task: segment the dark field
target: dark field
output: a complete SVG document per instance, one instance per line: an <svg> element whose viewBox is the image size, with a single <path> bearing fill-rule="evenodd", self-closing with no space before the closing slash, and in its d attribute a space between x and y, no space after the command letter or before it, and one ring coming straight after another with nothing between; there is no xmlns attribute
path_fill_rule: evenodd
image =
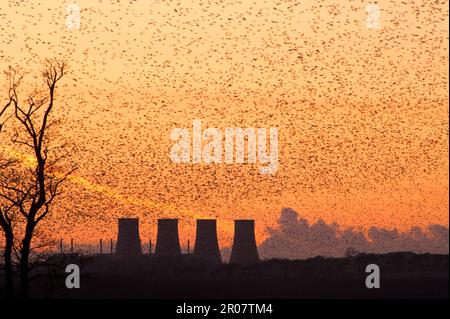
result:
<svg viewBox="0 0 450 319"><path fill-rule="evenodd" d="M228 265L209 265L200 260L187 256L164 258L144 255L136 258L118 259L111 255L100 255L80 258L76 255L53 256L65 265L72 262L81 264L81 289L66 289L65 284L65 272L61 270L50 278L44 277L33 282L32 297L39 298L124 298L182 299L186 298L211 299L270 299L365 298L448 298L448 267L449 255L441 255L405 253L390 253L378 255L365 254L354 257L340 258L326 258L318 257L305 260L270 260L247 266ZM380 289L368 289L365 284L366 274L365 269L368 264L377 264L380 268Z"/></svg>

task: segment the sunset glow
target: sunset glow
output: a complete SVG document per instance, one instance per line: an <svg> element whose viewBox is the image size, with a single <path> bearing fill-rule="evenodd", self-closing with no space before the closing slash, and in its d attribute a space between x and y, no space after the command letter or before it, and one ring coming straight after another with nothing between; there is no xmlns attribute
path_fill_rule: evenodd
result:
<svg viewBox="0 0 450 319"><path fill-rule="evenodd" d="M21 99L40 82L39 71L44 58L66 58L70 68L58 87L52 119L62 120L57 130L60 139L74 144L76 151L71 159L78 168L69 178L63 193L55 203L48 223L42 226L56 238L73 239L78 243L97 243L100 238L116 238L118 217L140 217L142 241L156 240L156 219L161 218L179 218L181 245L195 239L195 220L199 218L217 218L219 244L224 248L231 244L234 219L255 219L258 245L268 237L267 227L277 228L281 209L290 206L311 223L318 220L366 230L372 226L405 231L415 226L426 228L433 223L448 226L449 193L448 184L448 113L449 91L448 1L376 1L380 8L380 21L366 20L368 0L332 1L145 1L73 0L80 8L80 24L67 20L66 1L9 0L0 5L0 70L16 65L28 72L23 85ZM222 132L227 128L278 128L278 167L273 174L259 174L260 163L174 163L169 156L174 143L170 137L174 128L187 128L191 134L192 122L200 118L203 129L216 128ZM5 125L5 134L0 135L0 148L5 156L19 159L31 167L36 163L25 147L21 149L11 143L13 127ZM0 99L2 105L8 94L2 84Z"/></svg>

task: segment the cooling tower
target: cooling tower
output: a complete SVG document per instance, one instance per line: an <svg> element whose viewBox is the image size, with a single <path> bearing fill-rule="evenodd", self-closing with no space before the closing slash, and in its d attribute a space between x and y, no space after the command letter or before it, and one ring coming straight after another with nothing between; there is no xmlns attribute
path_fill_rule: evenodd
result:
<svg viewBox="0 0 450 319"><path fill-rule="evenodd" d="M158 228L156 245L155 250L155 255L160 256L172 256L181 254L181 250L179 241L178 230L178 219L158 219Z"/></svg>
<svg viewBox="0 0 450 319"><path fill-rule="evenodd" d="M139 234L139 218L118 218L118 237L116 247L116 255L121 257L126 256L137 256L142 254L141 248L141 244Z"/></svg>
<svg viewBox="0 0 450 319"><path fill-rule="evenodd" d="M196 233L196 237L193 256L197 257L202 258L212 263L221 264L221 257L218 242L216 228L216 220L206 219L197 219Z"/></svg>
<svg viewBox="0 0 450 319"><path fill-rule="evenodd" d="M259 260L256 244L254 228L254 220L235 220L235 231L233 245L230 259L230 263L239 264L250 264L258 262Z"/></svg>

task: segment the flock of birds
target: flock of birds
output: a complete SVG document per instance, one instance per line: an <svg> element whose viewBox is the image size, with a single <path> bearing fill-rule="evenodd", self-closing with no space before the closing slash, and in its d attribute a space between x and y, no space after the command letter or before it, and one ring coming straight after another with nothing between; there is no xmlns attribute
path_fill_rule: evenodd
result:
<svg viewBox="0 0 450 319"><path fill-rule="evenodd" d="M140 216L142 238L155 238L155 219L163 216L181 218L181 236L183 240L195 236L194 222L197 217L219 218L219 238L225 238L224 246L232 236L232 219L256 218L258 242L264 239L266 226L276 227L280 207L290 206L300 211L304 218L335 221L343 225L402 227L448 222L448 1L379 0L381 28L369 30L365 25L367 0L327 0L309 1L287 0L197 0L129 0L73 0L80 7L80 29L66 27L66 1L7 0L0 4L0 70L12 65L29 71L24 91L38 84L42 59L55 57L66 59L71 68L57 89L57 104L53 117L65 119L59 133L77 147L72 157L79 167L75 174L87 182L70 182L57 203L48 228L65 238L74 237L81 241L114 236L116 217ZM280 133L279 168L276 176L259 175L257 169L248 165L174 165L169 158L171 129L179 127L190 128L193 119L200 119L208 127L278 127Z"/></svg>

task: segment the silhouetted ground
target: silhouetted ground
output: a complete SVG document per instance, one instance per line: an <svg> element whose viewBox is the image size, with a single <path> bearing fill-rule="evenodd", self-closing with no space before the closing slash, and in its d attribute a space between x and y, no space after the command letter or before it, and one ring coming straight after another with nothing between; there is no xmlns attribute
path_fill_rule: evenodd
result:
<svg viewBox="0 0 450 319"><path fill-rule="evenodd" d="M405 253L401 252L376 255L366 254L344 258L326 258L318 257L305 260L268 260L250 266L222 265L209 265L188 255L177 258L157 258L153 256L143 256L139 258L118 259L110 255L93 255L82 269L81 288L68 290L64 285L64 277L55 278L50 282L45 279L34 283L33 292L34 297L69 298L155 298L159 299L172 298L241 298L245 299L266 298L287 298L291 299L302 298L449 298L448 287L449 255L442 255ZM377 264L381 271L381 289L368 289L365 285L366 274L365 269L368 264ZM65 262L69 263L71 256L65 255Z"/></svg>

